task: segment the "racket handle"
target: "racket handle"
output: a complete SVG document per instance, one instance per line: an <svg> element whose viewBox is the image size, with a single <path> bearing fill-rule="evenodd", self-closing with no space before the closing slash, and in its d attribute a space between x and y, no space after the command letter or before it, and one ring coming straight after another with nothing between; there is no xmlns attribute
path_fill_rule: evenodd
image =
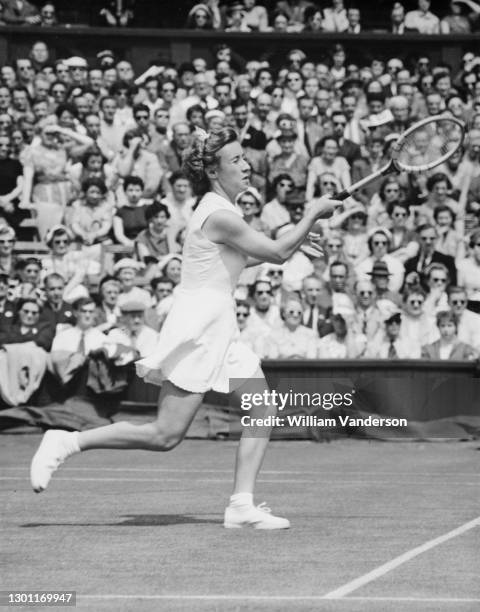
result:
<svg viewBox="0 0 480 612"><path fill-rule="evenodd" d="M334 199L339 200L344 200L351 196L351 195L350 191L346 190L343 190L343 191L339 193L334 195Z"/></svg>

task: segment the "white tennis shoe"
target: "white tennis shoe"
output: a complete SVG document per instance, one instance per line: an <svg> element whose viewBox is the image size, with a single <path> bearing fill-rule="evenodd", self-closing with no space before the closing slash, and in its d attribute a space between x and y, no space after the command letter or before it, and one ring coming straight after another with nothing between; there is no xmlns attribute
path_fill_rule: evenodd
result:
<svg viewBox="0 0 480 612"><path fill-rule="evenodd" d="M53 474L64 461L78 450L76 443L72 440L73 434L62 430L49 430L45 434L39 447L31 462L30 473L31 485L35 492L39 493L46 489Z"/></svg>
<svg viewBox="0 0 480 612"><path fill-rule="evenodd" d="M265 502L257 506L242 506L238 507L232 506L228 506L225 511L224 520L224 527L229 529L236 528L241 528L244 526L250 526L256 529L270 530L279 529L286 529L290 528L290 523L287 519L275 516L271 513L271 509L266 506Z"/></svg>

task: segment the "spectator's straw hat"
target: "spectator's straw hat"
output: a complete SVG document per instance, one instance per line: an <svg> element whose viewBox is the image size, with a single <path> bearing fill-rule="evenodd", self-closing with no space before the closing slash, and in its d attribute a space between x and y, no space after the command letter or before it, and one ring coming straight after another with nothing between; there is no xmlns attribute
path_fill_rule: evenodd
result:
<svg viewBox="0 0 480 612"><path fill-rule="evenodd" d="M102 68L105 67L111 66L115 64L115 57L113 51L109 50L103 50L98 53L97 53L96 57L99 63Z"/></svg>
<svg viewBox="0 0 480 612"><path fill-rule="evenodd" d="M369 275L373 277L374 276L382 276L387 277L391 276L391 274L388 269L388 267L386 263L382 261L375 261L374 265L373 263L372 271L367 273Z"/></svg>
<svg viewBox="0 0 480 612"><path fill-rule="evenodd" d="M356 204L350 208L345 210L344 214L345 216L344 222L342 224L342 228L345 229L347 222L349 218L355 215L362 215L364 225L367 219L367 214L364 208L361 204Z"/></svg>
<svg viewBox="0 0 480 612"><path fill-rule="evenodd" d="M88 69L88 64L87 60L83 57L79 56L73 56L63 61L65 62L63 62L68 68L72 68L77 67Z"/></svg>
<svg viewBox="0 0 480 612"><path fill-rule="evenodd" d="M136 271L140 270L143 266L141 263L131 258L124 258L115 263L112 270L116 273L123 269L130 268Z"/></svg>
<svg viewBox="0 0 480 612"><path fill-rule="evenodd" d="M71 241L72 237L70 231L65 225L61 224L56 224L47 230L43 241L48 245L46 246L51 246L51 242L53 238L56 234L65 233Z"/></svg>
<svg viewBox="0 0 480 612"><path fill-rule="evenodd" d="M125 303L120 306L120 309L122 313L134 313L141 312L141 313L145 312L146 307L145 304L140 301L136 301L132 300Z"/></svg>
<svg viewBox="0 0 480 612"><path fill-rule="evenodd" d="M205 119L207 122L211 119L214 118L218 118L223 120L227 117L223 111L217 109L213 109L208 111L207 111L205 115Z"/></svg>
<svg viewBox="0 0 480 612"><path fill-rule="evenodd" d="M384 318L384 323L387 325L393 323L401 324L401 318L402 316L401 311L398 311L393 314L389 315L388 318Z"/></svg>
<svg viewBox="0 0 480 612"><path fill-rule="evenodd" d="M188 14L188 17L190 17L200 10L201 10L205 11L209 16L211 13L211 11L207 4L202 3L198 3L192 7Z"/></svg>

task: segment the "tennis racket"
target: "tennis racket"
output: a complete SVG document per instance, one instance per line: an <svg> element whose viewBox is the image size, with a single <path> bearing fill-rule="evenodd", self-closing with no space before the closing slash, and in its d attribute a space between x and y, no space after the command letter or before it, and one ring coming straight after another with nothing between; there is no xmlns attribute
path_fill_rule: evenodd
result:
<svg viewBox="0 0 480 612"><path fill-rule="evenodd" d="M465 136L465 123L452 116L442 114L426 118L417 122L401 134L397 141L392 146L391 159L384 167L355 183L348 188L333 197L339 200L344 200L353 195L355 191L367 185L382 176L400 172L419 173L428 171L444 162L454 154L462 144Z"/></svg>

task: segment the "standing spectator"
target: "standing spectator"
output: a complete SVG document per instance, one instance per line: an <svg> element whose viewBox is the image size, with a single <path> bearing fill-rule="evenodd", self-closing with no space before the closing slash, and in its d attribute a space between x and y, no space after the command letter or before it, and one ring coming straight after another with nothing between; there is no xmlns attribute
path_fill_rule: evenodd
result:
<svg viewBox="0 0 480 612"><path fill-rule="evenodd" d="M470 344L478 351L480 350L480 314L475 313L467 309L467 293L465 289L459 287L451 286L447 290L448 296L448 308L456 315L458 323L457 327L458 337L460 341Z"/></svg>
<svg viewBox="0 0 480 612"><path fill-rule="evenodd" d="M421 34L440 34L440 21L437 16L430 12L430 0L418 0L418 9L410 11L405 15L405 27L407 30L419 32Z"/></svg>
<svg viewBox="0 0 480 612"><path fill-rule="evenodd" d="M120 316L120 310L118 306L118 298L120 294L121 288L119 280L112 276L107 275L100 280L99 288L100 304L96 307L94 315L94 324L97 329L105 333L116 326Z"/></svg>
<svg viewBox="0 0 480 612"><path fill-rule="evenodd" d="M476 230L470 237L470 255L462 260L458 263L458 269L459 275L458 280L458 284L466 289L468 298L467 308L473 312L480 314L480 230ZM452 284L457 284L453 280Z"/></svg>
<svg viewBox="0 0 480 612"><path fill-rule="evenodd" d="M477 355L473 347L458 340L457 331L458 322L455 314L450 311L440 311L436 316L436 320L440 338L434 342L426 345L422 347L422 358L426 359L443 360L471 360L475 359Z"/></svg>

